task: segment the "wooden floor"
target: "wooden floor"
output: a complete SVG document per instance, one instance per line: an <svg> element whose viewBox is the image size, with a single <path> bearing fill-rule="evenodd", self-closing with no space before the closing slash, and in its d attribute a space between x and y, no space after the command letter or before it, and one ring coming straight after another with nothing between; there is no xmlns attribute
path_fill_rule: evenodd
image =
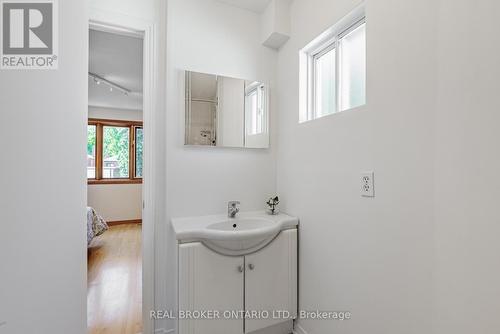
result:
<svg viewBox="0 0 500 334"><path fill-rule="evenodd" d="M92 241L88 254L88 291L87 298L88 334L136 334L142 332L142 266L141 243L141 225L137 224L115 225L106 232Z"/></svg>

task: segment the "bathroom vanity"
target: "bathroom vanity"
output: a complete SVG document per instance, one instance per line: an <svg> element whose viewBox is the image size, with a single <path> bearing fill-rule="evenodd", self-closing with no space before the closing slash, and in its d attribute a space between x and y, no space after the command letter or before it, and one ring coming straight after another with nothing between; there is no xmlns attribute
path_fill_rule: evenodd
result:
<svg viewBox="0 0 500 334"><path fill-rule="evenodd" d="M224 215L172 219L172 224L178 244L178 282L179 334L241 334L245 333L266 334L288 334L292 332L293 321L297 314L297 231L298 219L284 214L271 216L262 212L240 213L236 218L229 218Z"/></svg>

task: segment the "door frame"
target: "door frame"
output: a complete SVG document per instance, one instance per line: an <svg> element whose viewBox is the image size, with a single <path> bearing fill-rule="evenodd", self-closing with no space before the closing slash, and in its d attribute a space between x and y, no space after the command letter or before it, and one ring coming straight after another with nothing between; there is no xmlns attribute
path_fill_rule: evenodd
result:
<svg viewBox="0 0 500 334"><path fill-rule="evenodd" d="M117 13L91 8L88 28L103 31L127 35L141 35L143 39L143 113L144 135L143 175L142 196L143 200L142 221L142 309L143 333L148 334L154 332L154 323L150 316L150 311L155 309L154 289L155 285L155 221L157 204L155 195L157 186L155 165L157 161L159 148L154 139L155 135L154 124L157 117L158 85L158 73L159 65L157 52L159 48L158 43L158 26L154 22L135 18Z"/></svg>

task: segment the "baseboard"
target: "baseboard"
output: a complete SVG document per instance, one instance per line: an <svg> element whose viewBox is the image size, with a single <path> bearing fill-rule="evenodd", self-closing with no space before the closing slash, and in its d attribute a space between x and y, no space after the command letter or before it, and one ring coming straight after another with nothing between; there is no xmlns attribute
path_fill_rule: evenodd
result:
<svg viewBox="0 0 500 334"><path fill-rule="evenodd" d="M134 220L130 220L114 221L108 221L106 222L108 226L112 226L128 224L142 224L142 219L138 219Z"/></svg>
<svg viewBox="0 0 500 334"><path fill-rule="evenodd" d="M252 331L251 334L291 334L293 331L293 320L290 320L280 323L258 330Z"/></svg>
<svg viewBox="0 0 500 334"><path fill-rule="evenodd" d="M155 334L171 334L175 332L175 329L173 329L167 330L163 328L159 328L154 331Z"/></svg>
<svg viewBox="0 0 500 334"><path fill-rule="evenodd" d="M308 334L300 324L295 323L294 328L294 329L293 333L296 334Z"/></svg>

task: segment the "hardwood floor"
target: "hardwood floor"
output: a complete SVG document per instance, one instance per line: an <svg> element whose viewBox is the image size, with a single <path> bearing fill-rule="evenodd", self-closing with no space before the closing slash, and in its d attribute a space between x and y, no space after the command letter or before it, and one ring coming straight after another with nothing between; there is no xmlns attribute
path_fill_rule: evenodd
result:
<svg viewBox="0 0 500 334"><path fill-rule="evenodd" d="M142 266L141 243L141 225L137 224L114 225L106 232L92 241L88 254L88 291L87 298L88 334L136 334L142 332Z"/></svg>

